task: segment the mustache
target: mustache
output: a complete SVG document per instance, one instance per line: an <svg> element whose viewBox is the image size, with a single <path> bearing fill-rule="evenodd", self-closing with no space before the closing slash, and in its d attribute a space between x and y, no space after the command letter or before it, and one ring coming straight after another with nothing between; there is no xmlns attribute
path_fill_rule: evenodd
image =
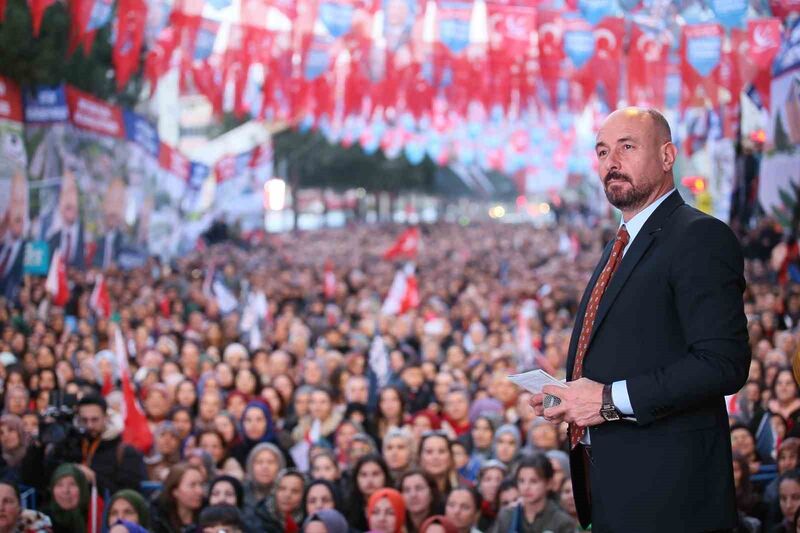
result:
<svg viewBox="0 0 800 533"><path fill-rule="evenodd" d="M606 184L611 180L623 180L631 183L631 178L627 175L621 172L611 171L606 176L604 181Z"/></svg>

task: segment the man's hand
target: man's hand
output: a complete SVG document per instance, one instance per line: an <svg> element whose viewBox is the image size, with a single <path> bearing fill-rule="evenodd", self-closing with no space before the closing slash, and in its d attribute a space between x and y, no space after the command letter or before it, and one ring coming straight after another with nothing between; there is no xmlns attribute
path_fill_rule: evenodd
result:
<svg viewBox="0 0 800 533"><path fill-rule="evenodd" d="M542 395L535 395L531 402L537 415L542 416L552 423L557 424L564 422L573 423L582 427L587 427L601 424L605 421L599 413L602 406L602 394L604 385L585 378L568 383L566 388L549 385L544 387ZM560 405L544 409L542 403L544 394L550 394L561 399ZM535 399L540 398L537 409Z"/></svg>
<svg viewBox="0 0 800 533"><path fill-rule="evenodd" d="M76 464L77 468L81 470L90 486L96 484L96 476L93 470L89 467L85 465L81 464Z"/></svg>
<svg viewBox="0 0 800 533"><path fill-rule="evenodd" d="M534 394L530 400L530 404L533 408L535 415L539 417L544 417L544 409L543 404L544 394Z"/></svg>

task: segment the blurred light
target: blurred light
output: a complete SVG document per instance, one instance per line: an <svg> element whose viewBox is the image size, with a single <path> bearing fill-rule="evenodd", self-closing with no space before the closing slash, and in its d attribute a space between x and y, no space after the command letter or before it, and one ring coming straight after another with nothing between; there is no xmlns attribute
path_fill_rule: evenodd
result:
<svg viewBox="0 0 800 533"><path fill-rule="evenodd" d="M527 212L529 216L535 217L539 215L540 213L538 207L538 205L532 203L527 206Z"/></svg>
<svg viewBox="0 0 800 533"><path fill-rule="evenodd" d="M707 181L705 177L699 176L686 176L682 178L681 182L683 186L690 190L690 192L696 195L703 193L707 188Z"/></svg>
<svg viewBox="0 0 800 533"><path fill-rule="evenodd" d="M274 211L280 211L284 209L286 197L286 183L280 179L270 179L264 183L264 207L269 210Z"/></svg>
<svg viewBox="0 0 800 533"><path fill-rule="evenodd" d="M519 195L516 199L516 205L518 209L521 209L525 207L527 201L525 196L523 195Z"/></svg>
<svg viewBox="0 0 800 533"><path fill-rule="evenodd" d="M461 226L465 226L469 225L470 221L469 217L465 216L461 216L458 221Z"/></svg>
<svg viewBox="0 0 800 533"><path fill-rule="evenodd" d="M543 202L539 204L539 212L542 214L546 214L550 212L551 208L549 204L545 202Z"/></svg>
<svg viewBox="0 0 800 533"><path fill-rule="evenodd" d="M366 196L366 192L365 188L360 188L356 189L356 196L360 199L364 198Z"/></svg>
<svg viewBox="0 0 800 533"><path fill-rule="evenodd" d="M504 207L500 205L498 205L491 208L490 208L489 212L489 216L492 218L502 218L505 214L506 212Z"/></svg>
<svg viewBox="0 0 800 533"><path fill-rule="evenodd" d="M755 142L762 143L766 142L766 135L765 130L761 129L760 129L750 133L750 139Z"/></svg>

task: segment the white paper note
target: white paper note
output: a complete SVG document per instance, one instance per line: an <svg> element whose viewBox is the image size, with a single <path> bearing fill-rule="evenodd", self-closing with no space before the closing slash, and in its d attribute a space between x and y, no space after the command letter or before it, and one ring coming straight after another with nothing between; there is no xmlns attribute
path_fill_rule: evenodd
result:
<svg viewBox="0 0 800 533"><path fill-rule="evenodd" d="M555 378L543 370L538 369L522 373L508 376L508 379L519 386L534 394L540 394L544 385L554 385L559 387L566 388L565 382Z"/></svg>

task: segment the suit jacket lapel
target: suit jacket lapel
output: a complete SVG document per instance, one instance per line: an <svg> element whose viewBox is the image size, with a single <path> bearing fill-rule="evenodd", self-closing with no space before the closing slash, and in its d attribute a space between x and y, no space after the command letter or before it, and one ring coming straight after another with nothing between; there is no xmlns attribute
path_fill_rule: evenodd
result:
<svg viewBox="0 0 800 533"><path fill-rule="evenodd" d="M676 208L684 203L679 193L675 191L652 213L625 254L617 270L612 277L600 302L595 320L594 327L589 338L589 346L613 303L636 266L653 243L656 235L661 230L664 223Z"/></svg>

